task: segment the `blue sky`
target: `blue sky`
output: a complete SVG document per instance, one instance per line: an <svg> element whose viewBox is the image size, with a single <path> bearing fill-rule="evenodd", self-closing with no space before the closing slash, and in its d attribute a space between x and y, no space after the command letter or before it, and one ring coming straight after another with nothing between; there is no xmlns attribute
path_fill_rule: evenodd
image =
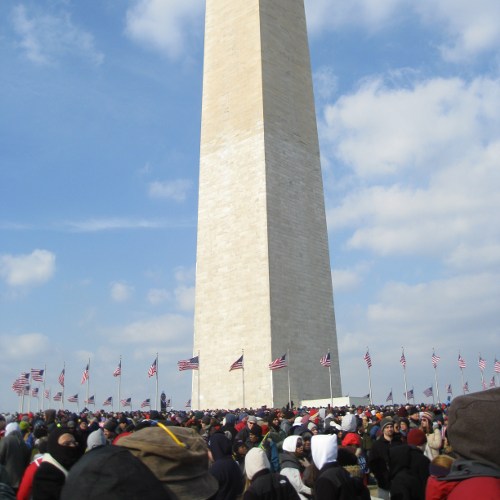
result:
<svg viewBox="0 0 500 500"><path fill-rule="evenodd" d="M176 361L192 356L198 170L202 79L204 2L200 0L73 1L55 0L18 2L6 0L0 2L0 341L0 411L18 409L18 398L9 387L21 371L47 366L47 388L58 391L57 377L66 362L66 395L87 393L80 381L87 359L91 358L90 389L99 405L109 396L117 397L117 380L111 377L121 355L123 359L122 397L132 397L134 405L154 395L155 381L146 372L158 351L160 386L180 409L190 396L190 372L177 372ZM433 346L441 357L437 372L442 400L448 383L460 394L459 350L468 364L463 374L472 390L480 390L479 352L486 360L485 380L491 381L495 356L500 358L500 113L500 4L495 0L422 0L416 3L405 0L306 0L312 64L321 146L343 390L344 394L361 396L368 392L368 376L363 356L369 346L373 364L371 372L374 400L382 403L392 388L396 401L403 401L402 345L406 352L408 385L423 402L422 390L434 383L431 357Z"/></svg>

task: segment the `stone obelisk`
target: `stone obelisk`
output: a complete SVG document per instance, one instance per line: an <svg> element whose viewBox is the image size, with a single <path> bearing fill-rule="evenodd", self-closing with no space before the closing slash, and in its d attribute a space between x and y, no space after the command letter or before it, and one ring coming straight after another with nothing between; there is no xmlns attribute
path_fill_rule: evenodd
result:
<svg viewBox="0 0 500 500"><path fill-rule="evenodd" d="M302 400L331 397L328 369L320 365L319 359L330 350L332 362L333 397L341 395L341 388L323 188L307 34L303 0L206 0L206 11L196 281L194 352L200 354L200 369L193 373L192 408L282 407L291 399L296 405ZM289 367L270 371L269 362L285 354ZM244 352L244 370L229 371L229 367Z"/></svg>

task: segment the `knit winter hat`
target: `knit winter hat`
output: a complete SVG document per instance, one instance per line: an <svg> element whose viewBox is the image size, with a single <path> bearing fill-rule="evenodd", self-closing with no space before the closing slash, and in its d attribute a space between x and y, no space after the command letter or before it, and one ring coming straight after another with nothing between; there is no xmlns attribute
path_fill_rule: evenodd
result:
<svg viewBox="0 0 500 500"><path fill-rule="evenodd" d="M380 425L380 430L383 431L384 427L390 424L393 425L394 423L392 417L386 417L382 419Z"/></svg>
<svg viewBox="0 0 500 500"><path fill-rule="evenodd" d="M410 445L417 446L421 446L425 444L427 440L425 433L420 429L412 429L408 432L407 437L407 444Z"/></svg>
<svg viewBox="0 0 500 500"><path fill-rule="evenodd" d="M462 457L496 467L500 467L500 433L494 431L490 432L486 430L487 422L500 422L500 387L453 398L448 414L448 437L453 450Z"/></svg>
<svg viewBox="0 0 500 500"><path fill-rule="evenodd" d="M87 440L87 446L86 451L89 451L97 447L106 445L107 441L101 428L98 429L90 433Z"/></svg>
<svg viewBox="0 0 500 500"><path fill-rule="evenodd" d="M428 412L423 412L420 414L420 418L422 419L424 418L428 420L432 423L434 419L434 415L432 413Z"/></svg>

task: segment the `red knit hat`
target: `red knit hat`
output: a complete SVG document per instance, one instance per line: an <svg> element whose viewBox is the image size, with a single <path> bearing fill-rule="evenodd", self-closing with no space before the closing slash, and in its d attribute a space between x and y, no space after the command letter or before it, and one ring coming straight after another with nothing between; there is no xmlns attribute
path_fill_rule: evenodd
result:
<svg viewBox="0 0 500 500"><path fill-rule="evenodd" d="M408 434L407 437L407 444L409 445L416 446L420 446L425 444L427 440L426 437L425 433L420 429L411 429Z"/></svg>

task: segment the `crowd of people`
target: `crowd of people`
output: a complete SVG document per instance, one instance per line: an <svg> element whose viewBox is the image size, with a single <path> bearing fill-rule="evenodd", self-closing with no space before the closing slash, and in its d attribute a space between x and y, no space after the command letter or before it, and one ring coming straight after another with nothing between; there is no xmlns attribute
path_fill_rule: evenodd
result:
<svg viewBox="0 0 500 500"><path fill-rule="evenodd" d="M70 499L188 499L192 500L317 499L349 499L390 498L394 500L500 499L500 436L495 427L500 418L500 388L455 398L450 405L405 405L329 408L238 409L233 411L110 412L89 410L78 414L50 409L39 413L0 415L0 498L25 500Z"/></svg>

